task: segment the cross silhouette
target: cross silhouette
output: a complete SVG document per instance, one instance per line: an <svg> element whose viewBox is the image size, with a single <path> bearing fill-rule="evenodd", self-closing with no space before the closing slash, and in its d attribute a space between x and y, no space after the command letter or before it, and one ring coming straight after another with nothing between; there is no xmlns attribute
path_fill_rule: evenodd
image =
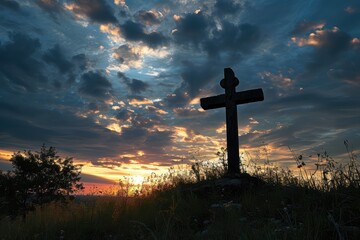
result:
<svg viewBox="0 0 360 240"><path fill-rule="evenodd" d="M239 81L235 76L234 71L230 68L224 68L224 79L222 79L220 83L221 87L225 89L225 94L204 98L200 98L200 103L201 107L205 110L226 107L226 123L227 141L228 163L228 174L232 175L240 173L239 143L238 134L237 106L237 105L260 101L264 100L263 92L261 88L238 92L236 92L236 87L239 83Z"/></svg>

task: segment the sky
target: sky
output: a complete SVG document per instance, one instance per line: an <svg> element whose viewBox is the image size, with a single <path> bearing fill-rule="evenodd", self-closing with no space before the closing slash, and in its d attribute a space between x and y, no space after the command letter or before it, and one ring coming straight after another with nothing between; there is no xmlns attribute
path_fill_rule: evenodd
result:
<svg viewBox="0 0 360 240"><path fill-rule="evenodd" d="M56 147L60 155L74 157L76 163L83 164L83 181L101 183L117 180L123 176L134 176L138 178L181 164L197 160L216 159L216 153L222 147L226 147L225 109L202 110L199 104L200 98L221 94L225 91L219 85L226 67L231 67L240 81L237 91L260 88L264 91L265 101L238 106L240 152L262 160L264 153L270 160L284 166L294 165L289 148L295 153L308 156L325 151L342 161L346 155L344 140L348 140L352 149L359 153L360 145L360 6L359 0L310 0L304 1L284 0L168 0L0 0L0 169L10 169L9 160L13 152L26 149L39 150L42 144Z"/></svg>

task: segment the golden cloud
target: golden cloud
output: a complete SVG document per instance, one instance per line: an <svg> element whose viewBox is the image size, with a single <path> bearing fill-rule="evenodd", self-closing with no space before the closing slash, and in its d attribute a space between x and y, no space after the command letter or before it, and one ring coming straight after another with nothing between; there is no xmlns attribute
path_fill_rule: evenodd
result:
<svg viewBox="0 0 360 240"><path fill-rule="evenodd" d="M133 106L146 105L152 105L153 103L153 101L151 99L145 98L141 100L137 99L131 99L129 100L129 104Z"/></svg>

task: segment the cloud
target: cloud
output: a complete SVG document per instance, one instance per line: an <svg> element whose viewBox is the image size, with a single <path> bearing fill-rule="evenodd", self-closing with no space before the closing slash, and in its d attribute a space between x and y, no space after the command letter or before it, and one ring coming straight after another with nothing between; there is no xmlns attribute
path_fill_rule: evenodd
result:
<svg viewBox="0 0 360 240"><path fill-rule="evenodd" d="M187 45L191 44L196 46L209 37L208 29L210 24L204 14L201 12L197 14L193 13L187 14L183 17L176 21L176 29L173 33L174 39L178 44Z"/></svg>
<svg viewBox="0 0 360 240"><path fill-rule="evenodd" d="M135 15L135 17L137 20L138 21L144 25L149 26L157 25L161 23L161 19L162 15L161 13L155 10L147 10L149 11L143 10L139 10Z"/></svg>
<svg viewBox="0 0 360 240"><path fill-rule="evenodd" d="M121 79L128 89L134 94L138 94L143 92L147 90L150 86L149 84L143 81L136 79L131 79L127 77L124 73L120 72L118 72L117 76Z"/></svg>
<svg viewBox="0 0 360 240"><path fill-rule="evenodd" d="M121 131L117 131L123 134L129 131L133 131L130 129L144 129L148 130L153 128L155 126L164 124L163 118L159 117L165 113L159 112L157 108L153 106L147 106L140 109L133 108L132 110L130 107L126 108L121 108L114 113L114 118L118 120L116 124L121 128Z"/></svg>
<svg viewBox="0 0 360 240"><path fill-rule="evenodd" d="M307 46L311 46L315 49L312 56L312 61L308 63L308 68L310 72L315 72L320 70L325 67L325 68L329 68L332 64L338 60L341 55L352 48L352 42L353 38L347 33L343 31L336 27L331 28L333 29L323 29L317 30L309 35L308 38L302 38L292 37L292 41L301 47Z"/></svg>
<svg viewBox="0 0 360 240"><path fill-rule="evenodd" d="M199 50L204 50L211 56L217 56L221 53L227 52L228 55L233 55L238 57L239 53L249 53L257 46L261 39L260 31L258 27L252 24L247 23L239 24L232 23L223 19L215 24L214 20L211 17L201 12L188 14L176 21L176 28L173 32L174 40L178 44Z"/></svg>
<svg viewBox="0 0 360 240"><path fill-rule="evenodd" d="M118 110L115 116L115 118L121 121L122 122L126 122L131 120L133 118L131 118L133 114L132 112L127 109L123 109L125 108Z"/></svg>
<svg viewBox="0 0 360 240"><path fill-rule="evenodd" d="M141 41L145 34L141 24L133 22L134 21L129 20L122 24L121 27L122 33L126 39L134 41Z"/></svg>
<svg viewBox="0 0 360 240"><path fill-rule="evenodd" d="M0 8L2 7L15 11L20 11L20 6L18 2L10 0L3 0L1 1L0 2Z"/></svg>
<svg viewBox="0 0 360 240"><path fill-rule="evenodd" d="M132 144L136 144L137 146L141 146L144 141L146 140L147 134L148 133L146 129L142 127L132 127L128 128L124 128L122 131L121 135L122 139L126 140L128 144L129 143Z"/></svg>
<svg viewBox="0 0 360 240"><path fill-rule="evenodd" d="M82 54L78 54L72 57L72 63L76 65L79 69L84 71L85 70L89 67L89 61L84 53L80 53Z"/></svg>
<svg viewBox="0 0 360 240"><path fill-rule="evenodd" d="M76 0L69 4L66 4L65 7L73 12L77 15L84 16L91 20L93 22L104 24L109 23L113 23L113 24L117 23L117 19L114 15L113 9L109 6L105 0Z"/></svg>
<svg viewBox="0 0 360 240"><path fill-rule="evenodd" d="M79 88L79 92L84 95L87 96L94 98L98 100L106 100L110 98L110 94L112 89L112 85L111 83L104 75L101 71L90 71L86 73L85 73L81 76L81 80Z"/></svg>
<svg viewBox="0 0 360 240"><path fill-rule="evenodd" d="M196 97L198 96L200 89L204 87L205 85L214 81L218 77L221 72L219 69L212 67L219 64L218 61L210 59L203 63L195 63L191 61L187 61L185 60L180 63L181 69L180 75L182 81L179 87L174 90L173 93L168 95L164 100L167 106L174 108L183 108L189 103Z"/></svg>
<svg viewBox="0 0 360 240"><path fill-rule="evenodd" d="M130 98L129 100L129 104L135 106L148 105L152 105L153 103L153 101L152 100L145 97L139 96L132 96L131 100Z"/></svg>
<svg viewBox="0 0 360 240"><path fill-rule="evenodd" d="M218 55L222 52L227 52L230 56L233 55L237 57L239 53L248 54L259 44L261 40L261 36L260 31L258 27L254 25L246 23L238 25L225 21L222 24L222 28L218 30L214 30L213 37L208 39L204 44L204 49L211 55Z"/></svg>
<svg viewBox="0 0 360 240"><path fill-rule="evenodd" d="M351 84L360 85L360 49L355 49L351 51L350 50L348 54L347 55L338 60L336 64L328 71L329 76L335 79L338 79Z"/></svg>
<svg viewBox="0 0 360 240"><path fill-rule="evenodd" d="M121 32L122 34L127 40L132 41L138 42L140 41L152 48L158 48L158 47L166 45L168 43L168 39L162 34L154 31L154 32L147 33L145 32L142 24L134 22L128 19L125 23L120 25Z"/></svg>
<svg viewBox="0 0 360 240"><path fill-rule="evenodd" d="M268 79L272 81L273 85L280 89L285 89L283 90L288 91L288 88L292 86L294 83L293 79L292 79L289 77L280 72L280 73L275 74L271 72L263 72L259 74L262 79Z"/></svg>
<svg viewBox="0 0 360 240"><path fill-rule="evenodd" d="M43 56L43 60L51 64L52 64L63 74L67 73L73 69L73 66L71 62L67 60L63 53L64 50L62 49L61 48L59 44L56 44L53 48L49 49ZM81 57L78 56L74 59L76 60L80 60Z"/></svg>
<svg viewBox="0 0 360 240"><path fill-rule="evenodd" d="M337 53L347 49L350 45L352 39L348 33L341 31L338 27L334 27L331 29L321 29L317 30L313 33L310 34L308 38L299 38L293 37L292 40L299 46L303 46L310 45L316 47L320 49L326 49L324 50L333 54L337 54Z"/></svg>
<svg viewBox="0 0 360 240"><path fill-rule="evenodd" d="M16 89L20 91L34 91L40 86L38 85L48 82L43 72L44 65L35 58L35 54L39 51L41 46L40 41L22 33L9 33L9 41L4 44L0 44L0 80L4 84L13 89Z"/></svg>
<svg viewBox="0 0 360 240"><path fill-rule="evenodd" d="M134 49L127 44L125 44L120 46L116 49L114 51L113 57L118 60L119 63L121 64L128 65L132 67L142 66L141 65L141 63L140 54L134 51Z"/></svg>
<svg viewBox="0 0 360 240"><path fill-rule="evenodd" d="M52 65L56 69L59 71L55 71L51 68L48 68L47 71L48 76L53 79L55 88L60 90L63 85L66 87L70 87L70 85L74 84L81 73L88 69L89 65L90 65L89 60L85 54L83 53L78 54L68 59L65 55L66 50L59 45L60 44L55 44L53 48L48 49L42 56L42 60L48 65Z"/></svg>
<svg viewBox="0 0 360 240"><path fill-rule="evenodd" d="M203 112L198 110L199 109L192 108L188 108L188 107L186 108L174 108L173 111L175 113L176 117L181 118L191 118L204 116Z"/></svg>
<svg viewBox="0 0 360 240"><path fill-rule="evenodd" d="M172 140L174 139L172 131L154 131L149 134L144 143L146 145L152 148L156 148L161 151L163 150L161 149L172 144Z"/></svg>

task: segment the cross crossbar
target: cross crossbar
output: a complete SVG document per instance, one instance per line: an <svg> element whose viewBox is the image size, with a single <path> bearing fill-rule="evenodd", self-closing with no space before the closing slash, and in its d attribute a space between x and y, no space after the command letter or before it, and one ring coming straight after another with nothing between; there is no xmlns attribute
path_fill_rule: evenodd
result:
<svg viewBox="0 0 360 240"><path fill-rule="evenodd" d="M262 101L264 100L263 90L261 88L257 89L249 90L238 92L235 94L235 98L234 100L236 105L249 103L253 102ZM226 106L225 102L225 98L226 98L225 94L221 94L221 95L214 96L200 99L200 103L201 107L205 110L214 109L224 107Z"/></svg>

